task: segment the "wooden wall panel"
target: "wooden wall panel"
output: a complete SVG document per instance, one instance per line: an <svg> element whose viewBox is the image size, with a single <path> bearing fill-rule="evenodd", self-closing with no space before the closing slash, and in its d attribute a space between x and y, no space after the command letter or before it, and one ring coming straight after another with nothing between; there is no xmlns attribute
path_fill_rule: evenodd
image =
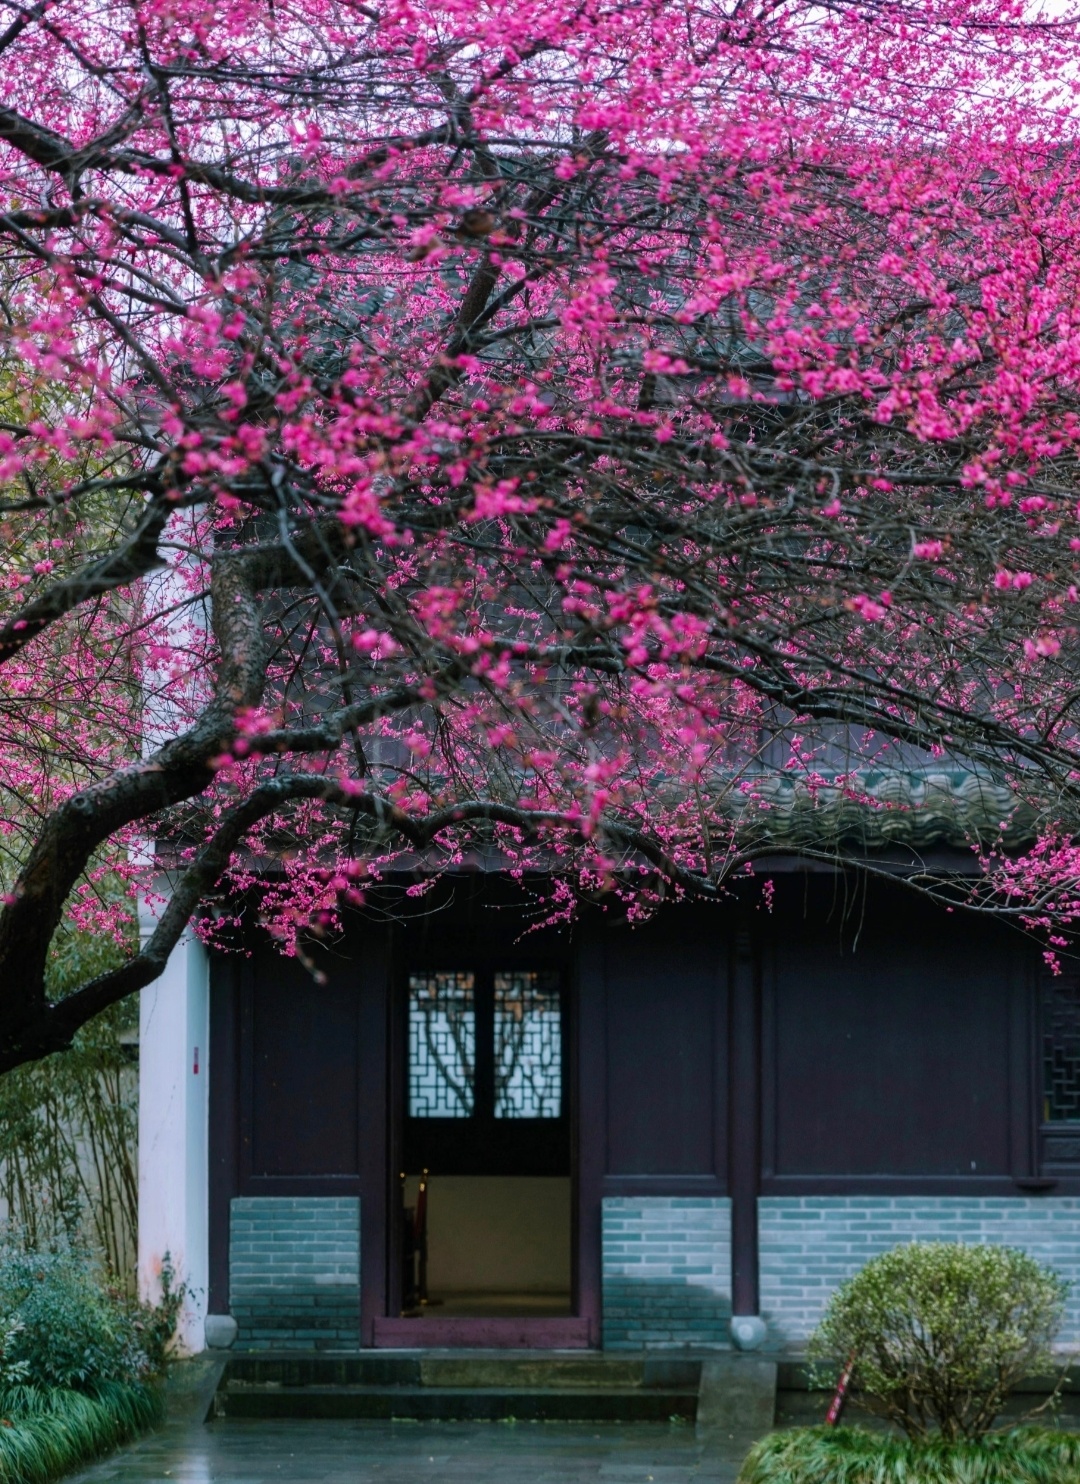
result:
<svg viewBox="0 0 1080 1484"><path fill-rule="evenodd" d="M607 1174L613 1176L715 1175L723 1166L722 1132L723 1072L727 954L723 935L710 933L702 917L673 910L645 928L614 930L606 935L604 957L607 1084Z"/></svg>
<svg viewBox="0 0 1080 1484"><path fill-rule="evenodd" d="M767 1007L766 1069L772 1128L766 1147L766 1175L977 1177L1008 1175L1014 1162L1014 1123L1029 1116L1011 1093L1013 943L986 923L975 925L942 912L913 908L894 895L864 916L857 936L807 922L775 935Z"/></svg>
<svg viewBox="0 0 1080 1484"><path fill-rule="evenodd" d="M360 1167L358 1090L359 1010L360 989L356 967L320 985L295 961L260 953L251 1008L251 1176L264 1177L358 1175Z"/></svg>

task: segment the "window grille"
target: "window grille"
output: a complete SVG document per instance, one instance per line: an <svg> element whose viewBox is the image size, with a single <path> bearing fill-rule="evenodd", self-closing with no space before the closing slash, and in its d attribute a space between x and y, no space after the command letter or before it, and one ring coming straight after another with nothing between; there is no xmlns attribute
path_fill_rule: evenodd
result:
<svg viewBox="0 0 1080 1484"><path fill-rule="evenodd" d="M475 977L471 972L435 972L409 975L409 1116L425 1118L471 1118L475 1103L475 1062L476 1040Z"/></svg>
<svg viewBox="0 0 1080 1484"><path fill-rule="evenodd" d="M494 976L494 1012L495 1114L496 1119L559 1118L562 1111L562 1022L558 975L553 972L496 972Z"/></svg>
<svg viewBox="0 0 1080 1484"><path fill-rule="evenodd" d="M1080 976L1073 974L1045 977L1043 992L1043 1045L1044 1123L1080 1122Z"/></svg>

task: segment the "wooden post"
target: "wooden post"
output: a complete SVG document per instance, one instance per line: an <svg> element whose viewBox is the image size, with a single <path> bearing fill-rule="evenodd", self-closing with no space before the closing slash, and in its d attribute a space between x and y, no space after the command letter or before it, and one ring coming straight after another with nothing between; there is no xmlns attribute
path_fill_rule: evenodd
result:
<svg viewBox="0 0 1080 1484"><path fill-rule="evenodd" d="M761 1132L760 1061L761 1057L760 1004L757 965L750 933L742 927L736 934L731 961L729 1112L729 1177L731 1201L732 1291L734 1316L756 1316L759 1308L757 1199L759 1183Z"/></svg>
<svg viewBox="0 0 1080 1484"><path fill-rule="evenodd" d="M602 1202L607 1146L606 1012L603 946L597 922L587 919L579 932L576 962L576 993L573 1004L574 1022L572 1052L577 1094L573 1111L574 1165L574 1203L576 1234L575 1291L576 1315L589 1321L589 1345L601 1345L602 1297Z"/></svg>
<svg viewBox="0 0 1080 1484"><path fill-rule="evenodd" d="M392 961L390 933L374 929L356 930L351 940L358 969L359 1019L358 1088L361 1218L360 1290L360 1344L373 1345L375 1318L396 1312L400 1299L400 1252L393 1251L391 1243L400 1243L397 1190L391 1191L389 1173L397 1171L398 1152L391 1129L400 1120L395 1118L393 1099L401 1094L397 1076L389 1076L398 1046L392 1034Z"/></svg>

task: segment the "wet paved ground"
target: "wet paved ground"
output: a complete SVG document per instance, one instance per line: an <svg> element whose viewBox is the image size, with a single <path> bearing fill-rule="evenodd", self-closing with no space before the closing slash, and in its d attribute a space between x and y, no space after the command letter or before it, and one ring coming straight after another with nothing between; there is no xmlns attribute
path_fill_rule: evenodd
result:
<svg viewBox="0 0 1080 1484"><path fill-rule="evenodd" d="M733 1484L744 1447L731 1457L720 1447L702 1448L692 1427L656 1424L506 1423L436 1423L341 1421L225 1421L204 1425L174 1422L73 1477L70 1484L132 1484L168 1480L172 1484L387 1484L599 1484Z"/></svg>

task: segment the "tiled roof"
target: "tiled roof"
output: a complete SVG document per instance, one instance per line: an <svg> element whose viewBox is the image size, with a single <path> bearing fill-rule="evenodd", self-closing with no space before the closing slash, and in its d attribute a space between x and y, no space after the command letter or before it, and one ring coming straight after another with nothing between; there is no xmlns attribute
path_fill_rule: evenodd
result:
<svg viewBox="0 0 1080 1484"><path fill-rule="evenodd" d="M1017 850L1033 842L1039 821L1034 809L1018 800L1011 788L970 770L945 768L934 770L866 770L843 775L842 780L824 780L796 772L765 772L742 783L729 797L728 808L741 840L758 838L771 845L790 845L792 849L829 848L841 842L871 850L897 844L922 849L930 846L964 848L979 843Z"/></svg>

